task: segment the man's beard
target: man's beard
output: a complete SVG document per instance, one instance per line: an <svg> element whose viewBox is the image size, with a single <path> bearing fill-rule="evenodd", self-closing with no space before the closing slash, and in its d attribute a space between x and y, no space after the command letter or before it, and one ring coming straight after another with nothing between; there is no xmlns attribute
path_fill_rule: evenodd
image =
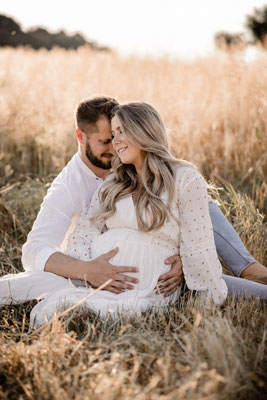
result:
<svg viewBox="0 0 267 400"><path fill-rule="evenodd" d="M91 147L87 141L86 145L86 149L85 153L87 158L94 166L105 170L109 170L111 167L111 160L106 162L104 162L99 158L93 154ZM111 155L110 153L102 153L102 155L100 156Z"/></svg>

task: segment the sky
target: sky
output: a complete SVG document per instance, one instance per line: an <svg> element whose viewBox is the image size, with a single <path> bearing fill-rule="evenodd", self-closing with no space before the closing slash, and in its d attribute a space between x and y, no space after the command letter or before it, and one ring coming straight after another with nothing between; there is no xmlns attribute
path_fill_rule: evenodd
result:
<svg viewBox="0 0 267 400"><path fill-rule="evenodd" d="M255 8L262 8L267 2L260 0L74 0L1 0L0 5L0 13L13 18L25 29L41 26L53 32L63 29L69 34L80 32L87 40L94 40L104 45L108 45L123 55L135 54L153 56L159 56L167 54L175 57L188 58L206 55L211 52L214 46L213 40L215 33L222 30L232 33L245 32L244 26L247 14L251 14Z"/></svg>

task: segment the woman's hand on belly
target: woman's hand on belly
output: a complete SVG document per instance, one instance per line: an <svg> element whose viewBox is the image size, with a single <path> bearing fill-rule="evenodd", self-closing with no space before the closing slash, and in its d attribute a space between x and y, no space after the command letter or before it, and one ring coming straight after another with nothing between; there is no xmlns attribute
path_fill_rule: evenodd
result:
<svg viewBox="0 0 267 400"><path fill-rule="evenodd" d="M161 275L158 280L156 287L156 294L163 294L165 298L173 294L181 284L184 278L181 259L179 255L174 255L165 260L165 265L170 265L171 263L171 269L167 272Z"/></svg>

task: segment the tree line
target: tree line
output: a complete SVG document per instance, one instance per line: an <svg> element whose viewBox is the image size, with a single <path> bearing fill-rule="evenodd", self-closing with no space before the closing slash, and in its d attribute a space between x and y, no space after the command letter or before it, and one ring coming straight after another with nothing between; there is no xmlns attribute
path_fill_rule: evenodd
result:
<svg viewBox="0 0 267 400"><path fill-rule="evenodd" d="M45 29L40 27L26 31L22 31L20 24L11 18L0 14L0 47L7 46L15 47L22 46L29 46L35 49L45 48L51 50L55 45L67 49L76 49L81 46L87 45L94 50L103 51L109 50L108 47L100 45L94 41L88 41L80 34L68 35L62 30L56 33L50 33Z"/></svg>
<svg viewBox="0 0 267 400"><path fill-rule="evenodd" d="M267 49L267 5L260 9L254 9L254 10L252 15L247 15L245 23L245 27L248 34L248 40L243 32L235 34L223 31L219 32L215 36L215 43L217 47L224 49L239 48L244 48L247 44L252 45L259 44L263 49Z"/></svg>
<svg viewBox="0 0 267 400"><path fill-rule="evenodd" d="M80 34L68 35L62 30L56 33L50 33L45 29L40 27L33 29L24 32L21 28L20 24L8 17L0 14L0 47L5 46L17 47L20 46L29 46L35 49L44 48L51 50L55 45L66 49L76 49L81 46L86 45L90 46L93 50L111 50L106 46L102 46L94 41L88 41ZM239 48L243 48L248 44L260 44L264 50L267 48L267 5L260 9L255 9L252 15L248 15L245 23L245 27L249 34L249 39L247 40L243 32L235 34L223 31L217 33L214 38L216 46L223 49Z"/></svg>

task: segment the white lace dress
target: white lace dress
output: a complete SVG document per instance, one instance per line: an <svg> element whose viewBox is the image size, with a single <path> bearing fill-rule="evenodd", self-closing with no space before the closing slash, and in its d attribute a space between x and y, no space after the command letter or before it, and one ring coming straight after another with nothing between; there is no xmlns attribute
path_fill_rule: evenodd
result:
<svg viewBox="0 0 267 400"><path fill-rule="evenodd" d="M176 299L179 294L179 290L170 298L157 295L155 289L159 276L170 269L163 262L168 257L175 254L181 255L186 282L189 289L201 291L203 295L211 299L217 304L221 304L227 296L227 288L222 276L222 269L218 259L214 242L212 226L209 213L206 183L203 177L195 170L189 167L179 167L176 172L175 187L175 197L172 208L173 217L161 228L147 233L138 231L135 207L131 195L117 202L115 214L107 220L94 223L91 219L99 209L98 190L94 195L91 205L81 214L74 232L69 239L67 254L75 258L83 260L90 260L119 246L119 251L110 262L117 266L135 266L139 268L139 272L131 275L139 279L139 283L134 285L134 289L118 294L103 290L96 293L88 298L93 289L73 286L65 288L47 296L35 306L32 312L32 318L35 317L37 325L42 324L46 318L52 318L56 309L67 303L68 305L81 303L85 306L104 316L109 312L135 312L139 313L151 307L161 307Z"/></svg>

